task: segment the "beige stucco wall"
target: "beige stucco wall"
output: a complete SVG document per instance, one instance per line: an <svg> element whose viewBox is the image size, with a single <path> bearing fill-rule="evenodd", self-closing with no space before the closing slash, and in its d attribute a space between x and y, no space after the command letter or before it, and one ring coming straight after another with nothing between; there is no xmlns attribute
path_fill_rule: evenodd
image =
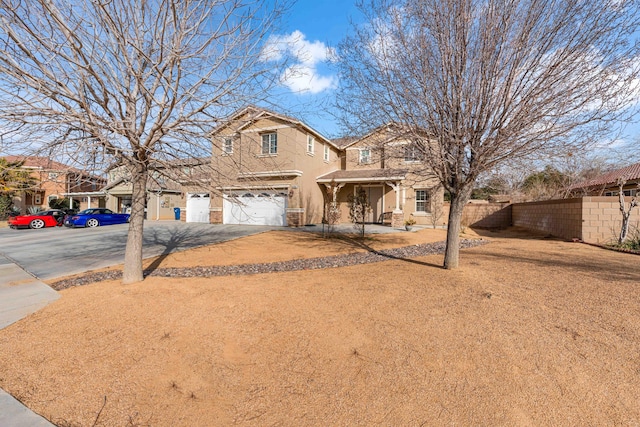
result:
<svg viewBox="0 0 640 427"><path fill-rule="evenodd" d="M275 118L270 117L256 121L237 132L232 125L214 136L214 148L212 157L213 175L213 184L220 192L212 198L212 207L223 208L222 193L242 189L277 189L289 194L288 207L292 209L304 209L303 217L304 223L318 223L322 220L325 188L317 184L316 177L340 169L341 157L336 148L304 127ZM262 134L277 132L277 155L262 155ZM222 140L226 137L233 137L233 154L222 153ZM307 135L315 136L314 153L307 152ZM324 155L325 143L329 149L329 159L325 162ZM272 177L260 176L265 173L273 173Z"/></svg>

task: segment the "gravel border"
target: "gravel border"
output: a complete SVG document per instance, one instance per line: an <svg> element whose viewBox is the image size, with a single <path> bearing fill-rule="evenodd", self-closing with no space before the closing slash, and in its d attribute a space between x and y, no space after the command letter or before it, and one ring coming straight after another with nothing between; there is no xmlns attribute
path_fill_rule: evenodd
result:
<svg viewBox="0 0 640 427"><path fill-rule="evenodd" d="M439 242L414 245L378 251L372 250L365 252L267 263L214 266L201 266L186 268L160 268L144 271L144 277L173 277L177 278L200 277L214 277L234 275L243 275L334 268L379 262L394 259L403 260L427 255L444 254L446 242ZM122 273L119 269L110 271L96 272L54 282L49 285L54 289L61 290L107 280L116 280L121 279ZM471 239L461 239L460 248L465 249L484 245L489 242L485 240Z"/></svg>

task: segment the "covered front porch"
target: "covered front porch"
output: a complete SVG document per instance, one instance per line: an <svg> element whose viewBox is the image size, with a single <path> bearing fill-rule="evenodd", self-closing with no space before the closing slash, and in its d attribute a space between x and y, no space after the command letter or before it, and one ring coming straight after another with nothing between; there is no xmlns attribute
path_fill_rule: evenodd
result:
<svg viewBox="0 0 640 427"><path fill-rule="evenodd" d="M317 178L318 184L324 187L327 195L328 205L327 209L336 213L338 223L349 222L349 195L355 195L359 188L364 189L371 208L365 222L375 224L386 224L394 228L402 228L404 224L404 214L402 200L402 183L406 177L407 171L395 169L372 169L368 170L345 170L335 171Z"/></svg>

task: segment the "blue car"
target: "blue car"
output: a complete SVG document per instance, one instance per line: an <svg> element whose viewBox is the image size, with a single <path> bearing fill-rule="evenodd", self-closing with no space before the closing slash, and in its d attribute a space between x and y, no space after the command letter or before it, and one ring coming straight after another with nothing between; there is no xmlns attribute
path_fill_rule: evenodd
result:
<svg viewBox="0 0 640 427"><path fill-rule="evenodd" d="M119 214L105 208L89 208L91 209L86 209L74 215L65 218L64 225L68 227L96 227L106 225L121 224L129 222L130 214Z"/></svg>

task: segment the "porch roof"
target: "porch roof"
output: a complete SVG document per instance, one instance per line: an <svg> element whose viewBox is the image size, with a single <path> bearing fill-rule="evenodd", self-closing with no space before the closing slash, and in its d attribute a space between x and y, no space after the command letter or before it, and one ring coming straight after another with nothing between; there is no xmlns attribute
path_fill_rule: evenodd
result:
<svg viewBox="0 0 640 427"><path fill-rule="evenodd" d="M339 170L320 176L315 180L319 183L325 183L336 182L340 183L357 182L374 182L397 181L405 179L408 170L400 169L365 169L361 170Z"/></svg>

